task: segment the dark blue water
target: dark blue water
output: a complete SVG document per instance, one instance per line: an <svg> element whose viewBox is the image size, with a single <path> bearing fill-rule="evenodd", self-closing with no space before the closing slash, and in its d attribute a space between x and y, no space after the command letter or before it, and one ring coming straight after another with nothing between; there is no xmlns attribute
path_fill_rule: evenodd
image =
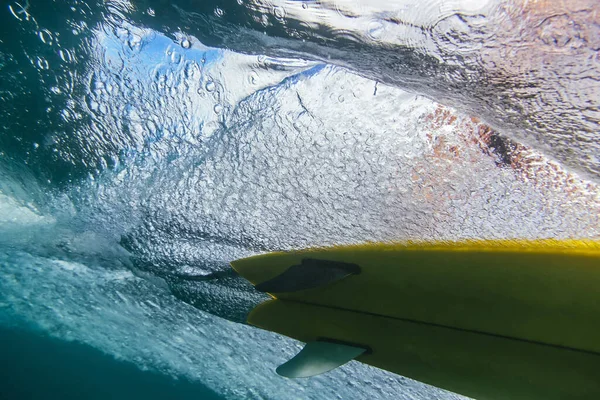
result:
<svg viewBox="0 0 600 400"><path fill-rule="evenodd" d="M172 377L149 371L142 371L135 364L117 360L113 357L89 346L83 344L58 340L39 333L21 330L0 329L0 377L0 398L8 400L15 399L29 399L33 400L53 398L62 399L111 399L120 400L143 399L153 400L172 399L197 399L216 400L222 398L199 382L193 382L183 378L176 379Z"/></svg>

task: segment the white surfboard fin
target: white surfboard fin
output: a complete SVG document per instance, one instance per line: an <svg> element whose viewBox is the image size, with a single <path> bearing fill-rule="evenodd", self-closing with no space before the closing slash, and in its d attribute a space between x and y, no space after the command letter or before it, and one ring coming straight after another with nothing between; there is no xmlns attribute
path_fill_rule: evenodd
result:
<svg viewBox="0 0 600 400"><path fill-rule="evenodd" d="M308 258L302 260L301 264L291 266L281 274L271 279L256 285L256 289L263 292L274 293L284 293L316 288L338 281L350 275L356 274L360 273L360 267L356 264L335 261L312 259Z"/></svg>
<svg viewBox="0 0 600 400"><path fill-rule="evenodd" d="M276 371L279 375L289 378L302 378L314 376L327 372L347 363L369 350L366 348L326 341L314 341L307 343L303 349L294 357L277 368Z"/></svg>

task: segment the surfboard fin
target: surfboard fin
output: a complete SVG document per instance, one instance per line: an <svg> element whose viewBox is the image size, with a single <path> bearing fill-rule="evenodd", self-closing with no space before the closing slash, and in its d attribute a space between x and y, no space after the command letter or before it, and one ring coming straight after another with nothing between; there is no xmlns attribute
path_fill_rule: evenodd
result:
<svg viewBox="0 0 600 400"><path fill-rule="evenodd" d="M367 351L367 349L350 345L325 341L315 341L307 343L303 349L294 357L285 363L279 366L275 371L280 375L289 378L302 378L314 376L327 372L347 363Z"/></svg>
<svg viewBox="0 0 600 400"><path fill-rule="evenodd" d="M340 280L350 275L356 274L360 273L360 267L356 264L335 261L312 259L308 258L302 260L301 264L293 265L279 275L271 279L256 285L256 289L263 292L276 293L292 292L320 287Z"/></svg>

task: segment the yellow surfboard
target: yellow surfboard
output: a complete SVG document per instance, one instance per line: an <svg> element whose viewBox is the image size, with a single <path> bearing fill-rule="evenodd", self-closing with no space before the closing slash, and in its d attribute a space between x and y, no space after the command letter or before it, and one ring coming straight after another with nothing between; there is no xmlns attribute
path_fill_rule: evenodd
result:
<svg viewBox="0 0 600 400"><path fill-rule="evenodd" d="M600 398L600 243L588 241L545 241L480 241L439 243L375 244L317 249L286 253L273 253L236 261L231 264L237 272L260 289L266 289L276 300L258 306L249 316L248 323L307 342L323 339L358 345L370 350L356 359L384 369L477 398Z"/></svg>

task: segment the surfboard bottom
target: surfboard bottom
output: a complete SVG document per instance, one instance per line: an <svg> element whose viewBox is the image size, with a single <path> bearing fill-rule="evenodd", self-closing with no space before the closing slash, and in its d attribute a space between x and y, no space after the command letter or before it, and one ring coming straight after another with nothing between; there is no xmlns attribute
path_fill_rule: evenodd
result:
<svg viewBox="0 0 600 400"><path fill-rule="evenodd" d="M525 400L574 399L600 399L600 355L593 353L479 333L362 313L289 301L271 300L256 307L249 315L248 322L257 327L282 334L304 342L310 342L322 339L330 339L371 349L368 353L358 356L357 360L407 377L480 400L521 399Z"/></svg>

